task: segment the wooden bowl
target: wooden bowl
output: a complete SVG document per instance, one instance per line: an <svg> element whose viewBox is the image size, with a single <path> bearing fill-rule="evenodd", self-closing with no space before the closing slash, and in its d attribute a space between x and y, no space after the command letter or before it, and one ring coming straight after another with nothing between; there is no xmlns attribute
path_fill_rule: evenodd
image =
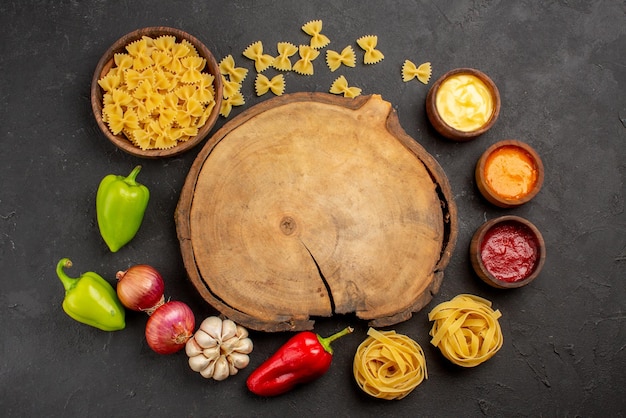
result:
<svg viewBox="0 0 626 418"><path fill-rule="evenodd" d="M500 110L501 104L499 91L494 82L484 73L478 70L470 68L459 68L447 72L436 81L428 92L426 100L426 110L429 120L432 125L442 136L455 141L463 142L471 140L481 135L491 128L497 120ZM487 89L491 95L492 108L490 116L487 119L480 127L469 131L457 129L445 120L445 116L441 114L438 109L437 102L441 87L447 81L455 77L464 75L477 77Z"/></svg>
<svg viewBox="0 0 626 418"><path fill-rule="evenodd" d="M519 206L533 199L541 189L544 179L544 166L537 152L530 146L523 142L515 140L503 140L492 145L483 153L476 164L475 173L475 178L477 186L482 195L491 203L501 208L510 208ZM507 175L516 174L518 177L515 187L505 191L502 183L498 184L498 174L503 174L498 168L507 158L510 160L507 169ZM500 163L494 164L495 158L501 158ZM518 181L521 177L525 181Z"/></svg>
<svg viewBox="0 0 626 418"><path fill-rule="evenodd" d="M222 83L218 63L208 48L195 37L179 29L164 27L146 27L127 34L116 41L105 53L99 61L94 72L91 85L91 103L93 112L99 127L106 137L115 145L124 151L134 156L146 158L157 158L168 157L180 154L189 150L200 143L209 133L218 118L222 99ZM206 60L206 65L202 71L212 74L215 78L213 84L215 92L215 105L210 115L204 124L199 129L197 135L185 141L180 141L174 147L167 149L154 149L144 150L134 144L122 133L114 135L104 121L102 115L104 91L98 83L99 79L106 75L114 65L114 54L119 53L125 53L127 45L146 36L154 39L163 35L176 36L176 43L185 40L191 43L195 48L200 56Z"/></svg>
<svg viewBox="0 0 626 418"><path fill-rule="evenodd" d="M519 288L526 285L536 279L540 273L544 264L546 256L545 242L539 230L530 221L518 216L509 215L496 218L485 222L473 235L470 245L470 258L474 270L481 280L493 287L503 289ZM514 234L518 238L516 247L509 241L504 240L496 241L498 235L505 238ZM530 253L534 254L534 259L526 258ZM527 244L519 246L521 241ZM506 252L502 250L506 248Z"/></svg>

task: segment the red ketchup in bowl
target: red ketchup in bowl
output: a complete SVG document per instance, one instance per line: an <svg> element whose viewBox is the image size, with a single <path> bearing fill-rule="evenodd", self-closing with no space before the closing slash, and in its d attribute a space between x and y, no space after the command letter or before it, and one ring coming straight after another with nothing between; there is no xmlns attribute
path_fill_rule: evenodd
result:
<svg viewBox="0 0 626 418"><path fill-rule="evenodd" d="M522 224L511 222L505 222L496 225L487 231L481 244L480 255L485 268L497 279L509 283L517 282L525 279L532 274L537 264L539 253L538 244L535 236L529 228Z"/></svg>

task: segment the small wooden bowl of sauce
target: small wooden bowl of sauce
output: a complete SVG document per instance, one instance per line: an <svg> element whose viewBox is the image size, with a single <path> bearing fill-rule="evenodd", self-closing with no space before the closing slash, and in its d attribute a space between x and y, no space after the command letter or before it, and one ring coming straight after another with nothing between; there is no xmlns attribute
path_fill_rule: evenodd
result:
<svg viewBox="0 0 626 418"><path fill-rule="evenodd" d="M478 70L470 68L460 68L449 71L437 80L429 90L426 100L426 109L427 115L432 125L442 136L455 141L468 141L481 135L493 126L498 117L501 105L499 92L494 82L484 73Z"/></svg>
<svg viewBox="0 0 626 418"><path fill-rule="evenodd" d="M536 151L526 143L515 140L503 140L492 145L484 152L477 162L475 170L475 178L477 186L482 195L491 203L499 207L508 208L519 206L529 201L537 195L541 188L544 180L544 168L541 159Z"/></svg>
<svg viewBox="0 0 626 418"><path fill-rule="evenodd" d="M546 256L545 242L540 232L530 221L518 216L509 215L493 219L484 223L473 235L470 245L470 258L474 270L481 280L493 287L503 289L519 288L533 281L539 274L544 264Z"/></svg>

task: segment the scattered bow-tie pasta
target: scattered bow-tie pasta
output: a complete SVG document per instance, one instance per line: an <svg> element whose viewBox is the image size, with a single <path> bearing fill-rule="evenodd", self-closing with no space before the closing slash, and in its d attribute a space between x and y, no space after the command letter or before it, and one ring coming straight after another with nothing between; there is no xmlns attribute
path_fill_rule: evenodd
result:
<svg viewBox="0 0 626 418"><path fill-rule="evenodd" d="M429 82L432 72L431 62L426 62L419 65L419 67L409 60L405 60L405 61L402 67L402 77L404 82L408 82L414 78L416 78L425 85Z"/></svg>
<svg viewBox="0 0 626 418"><path fill-rule="evenodd" d="M302 26L302 30L306 33L311 36L310 47L316 49L320 49L326 46L330 43L330 39L321 33L323 24L322 20L314 20L309 22Z"/></svg>
<svg viewBox="0 0 626 418"><path fill-rule="evenodd" d="M320 50L330 44L330 39L322 33L323 25L322 20L311 20L300 28L311 37L309 45L296 45L289 42L278 42L276 46L276 56L265 53L262 41L257 41L249 45L243 52L243 56L253 61L257 75L254 84L256 95L261 96L270 91L277 96L284 94L285 88L285 79L283 75L271 78L259 75L270 66L276 70L283 72L292 71L300 75L311 76L315 73L313 62L321 54ZM241 92L242 82L247 74L247 69L236 67L232 54L228 55L220 63L223 85L223 97L220 113L223 117L228 117L233 107L245 104L244 96ZM331 72L337 71L342 65L347 67L354 68L357 60L354 48L349 44L340 52L332 50L326 50L326 63ZM363 64L376 64L384 59L383 53L377 49L378 35L367 35L359 38L355 41L364 52ZM404 82L417 77L424 85L430 80L430 63L425 63L417 67L407 59L403 66L402 72ZM345 76L339 76L331 85L329 92L351 98L359 96L362 92L361 88L349 86ZM293 64L291 57L297 54L299 58Z"/></svg>
<svg viewBox="0 0 626 418"><path fill-rule="evenodd" d="M206 65L206 60L199 56L195 48L187 41L177 42L175 37L165 35L156 38L144 37L126 46L126 53L118 53L114 55L114 66L97 82L104 91L102 117L114 135L123 134L134 144L143 150L152 149L168 149L196 135L199 129L206 123L215 104L214 76L203 71Z"/></svg>
<svg viewBox="0 0 626 418"><path fill-rule="evenodd" d="M451 300L437 305L429 314L429 321L435 321L430 332L432 338L430 343L439 348L442 354L453 363L463 367L474 367L490 359L502 347L503 337L498 320L501 316L500 311L491 309L491 302L483 298L467 294L460 294Z"/></svg>
<svg viewBox="0 0 626 418"><path fill-rule="evenodd" d="M292 65L290 59L291 56L295 55L298 51L298 47L288 42L277 42L277 48L278 56L274 60L272 64L273 68L280 71L292 71Z"/></svg>
<svg viewBox="0 0 626 418"><path fill-rule="evenodd" d="M268 54L264 54L264 49L263 45L261 41L256 41L249 46L243 51L243 55L248 58L254 61L255 65L255 69L258 73L262 72L271 66L274 61L274 57Z"/></svg>
<svg viewBox="0 0 626 418"><path fill-rule="evenodd" d="M229 81L241 84L246 77L248 73L248 69L241 67L236 67L234 59L232 55L229 55L220 61L219 66L220 72L223 76L228 77Z"/></svg>
<svg viewBox="0 0 626 418"><path fill-rule="evenodd" d="M378 331L371 328L367 331L368 337L358 346L353 363L353 373L358 386L366 393L374 397L387 400L402 399L414 390L423 380L428 378L425 357L421 346L406 335L398 334L394 331Z"/></svg>
<svg viewBox="0 0 626 418"><path fill-rule="evenodd" d="M222 74L221 76L222 78L223 90L222 94L223 98L228 98L235 94L241 90L242 84L239 83L234 81L229 80L227 77Z"/></svg>
<svg viewBox="0 0 626 418"><path fill-rule="evenodd" d="M229 97L222 100L221 105L220 111L220 115L224 117L228 117L233 107L239 106L243 106L245 104L245 100L243 94L239 91Z"/></svg>
<svg viewBox="0 0 626 418"><path fill-rule="evenodd" d="M332 84L330 88L330 93L337 94L341 94L345 97L349 98L353 98L359 96L362 90L356 87L351 87L349 86L346 78L342 75L335 80Z"/></svg>
<svg viewBox="0 0 626 418"><path fill-rule="evenodd" d="M376 64L384 59L383 53L376 49L378 40L378 37L375 35L367 35L357 39L357 44L365 51L364 58L364 64Z"/></svg>
<svg viewBox="0 0 626 418"><path fill-rule="evenodd" d="M340 68L341 65L344 65L348 67L356 67L356 58L354 50L351 45L347 45L340 53L332 50L327 50L326 55L326 61L329 69L333 72Z"/></svg>
<svg viewBox="0 0 626 418"><path fill-rule="evenodd" d="M314 75L314 67L312 61L318 57L320 53L319 51L307 45L299 45L299 53L300 59L294 63L293 67L293 71L299 74L304 75Z"/></svg>
<svg viewBox="0 0 626 418"><path fill-rule="evenodd" d="M246 77L248 72L246 68L236 66L232 55L228 55L219 63L219 67L222 79L222 101L220 111L220 115L224 117L228 117L234 106L241 106L245 104L245 100L241 91L243 81Z"/></svg>
<svg viewBox="0 0 626 418"><path fill-rule="evenodd" d="M271 80L263 74L257 74L255 82L255 89L257 96L261 96L265 94L271 90L273 94L277 96L281 96L284 92L285 88L285 83L284 76L281 74L274 76Z"/></svg>

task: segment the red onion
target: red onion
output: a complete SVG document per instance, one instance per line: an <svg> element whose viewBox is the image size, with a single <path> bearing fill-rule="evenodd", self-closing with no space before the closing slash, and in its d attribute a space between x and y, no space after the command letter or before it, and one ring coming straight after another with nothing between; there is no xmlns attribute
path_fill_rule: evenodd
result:
<svg viewBox="0 0 626 418"><path fill-rule="evenodd" d="M118 280L117 289L117 294L123 305L129 309L137 311L145 311L150 315L153 311L164 303L164 282L161 276L156 269L148 265L135 265L124 271L120 271L115 275Z"/></svg>
<svg viewBox="0 0 626 418"><path fill-rule="evenodd" d="M172 354L184 348L186 343L194 333L195 325L195 318L193 313L189 306L182 302L176 301L171 301L162 305L155 310L149 318L146 325L145 336L148 344L152 350L160 354Z"/></svg>

